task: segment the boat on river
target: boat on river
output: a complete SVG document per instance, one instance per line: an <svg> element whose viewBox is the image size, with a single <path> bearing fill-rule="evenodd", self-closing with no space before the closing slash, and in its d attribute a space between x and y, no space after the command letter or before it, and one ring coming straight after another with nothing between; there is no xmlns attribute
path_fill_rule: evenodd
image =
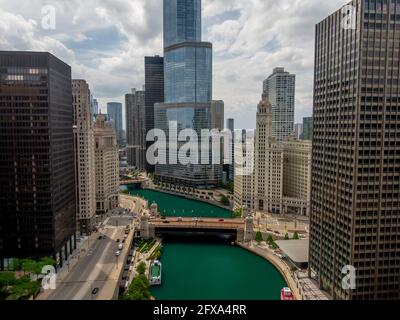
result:
<svg viewBox="0 0 400 320"><path fill-rule="evenodd" d="M150 285L152 286L161 285L162 281L162 265L160 261L156 260L155 260L151 263L150 268Z"/></svg>
<svg viewBox="0 0 400 320"><path fill-rule="evenodd" d="M288 300L295 300L294 295L290 288L289 288L286 287L281 290L281 298L282 302L284 299L285 301Z"/></svg>

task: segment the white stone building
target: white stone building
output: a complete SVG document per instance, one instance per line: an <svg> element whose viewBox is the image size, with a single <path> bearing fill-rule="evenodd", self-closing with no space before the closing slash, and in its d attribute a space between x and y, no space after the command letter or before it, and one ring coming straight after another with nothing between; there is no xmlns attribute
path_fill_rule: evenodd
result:
<svg viewBox="0 0 400 320"><path fill-rule="evenodd" d="M94 130L95 146L96 187L96 209L98 214L103 214L118 207L119 203L119 150L117 142L117 137L114 129L106 125L105 121L106 119L104 115L100 114L96 116L96 121Z"/></svg>
<svg viewBox="0 0 400 320"><path fill-rule="evenodd" d="M72 80L73 107L74 123L73 131L74 135L75 172L76 178L76 213L77 229L82 234L88 234L92 231L96 209L95 178L94 137L93 124L91 96L89 86L85 80Z"/></svg>
<svg viewBox="0 0 400 320"><path fill-rule="evenodd" d="M267 98L266 92L264 93L261 101L258 106L257 115L257 124L254 153L254 174L246 176L235 175L235 208L246 207L252 210L274 213L290 213L308 215L310 206L311 141L297 141L294 137L282 143L278 142L272 135L272 108ZM237 150L236 157L243 157L243 152L236 146Z"/></svg>

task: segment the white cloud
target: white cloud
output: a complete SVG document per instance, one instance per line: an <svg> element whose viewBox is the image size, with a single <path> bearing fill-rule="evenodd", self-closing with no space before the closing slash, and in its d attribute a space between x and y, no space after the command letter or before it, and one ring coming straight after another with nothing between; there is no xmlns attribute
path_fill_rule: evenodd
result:
<svg viewBox="0 0 400 320"><path fill-rule="evenodd" d="M0 0L0 48L4 50L42 50L51 52L71 65L74 77L85 78L90 84L93 92L98 98L103 107L107 101L123 101L123 96L132 86L141 87L144 80L144 55L162 54L162 0L55 0L51 1L57 12L57 28L53 31L41 30L41 8L50 2L43 0ZM311 114L312 100L314 29L317 22L347 2L342 0L319 1L315 0L203 0L203 39L214 43L214 99L224 99L226 106L226 116L237 118L239 126L254 127L255 111L261 92L262 80L269 75L274 67L280 66L297 75L296 112L298 122L301 116ZM117 30L115 36L109 36L100 40L93 33L100 33L111 28Z"/></svg>

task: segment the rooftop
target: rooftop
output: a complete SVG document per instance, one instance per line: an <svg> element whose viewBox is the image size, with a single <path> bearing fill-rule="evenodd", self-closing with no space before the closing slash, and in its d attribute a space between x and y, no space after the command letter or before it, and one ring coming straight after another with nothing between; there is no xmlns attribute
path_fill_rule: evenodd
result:
<svg viewBox="0 0 400 320"><path fill-rule="evenodd" d="M297 264L308 263L309 255L309 242L308 238L303 240L282 240L276 241L276 243L280 248L293 262Z"/></svg>

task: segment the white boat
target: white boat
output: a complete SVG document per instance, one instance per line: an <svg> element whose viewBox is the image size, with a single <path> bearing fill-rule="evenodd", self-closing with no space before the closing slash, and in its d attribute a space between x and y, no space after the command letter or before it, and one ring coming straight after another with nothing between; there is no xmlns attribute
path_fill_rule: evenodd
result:
<svg viewBox="0 0 400 320"><path fill-rule="evenodd" d="M152 262L150 268L150 274L149 272L150 278L150 285L152 286L161 285L162 281L161 279L162 275L162 265L160 261L156 260Z"/></svg>

